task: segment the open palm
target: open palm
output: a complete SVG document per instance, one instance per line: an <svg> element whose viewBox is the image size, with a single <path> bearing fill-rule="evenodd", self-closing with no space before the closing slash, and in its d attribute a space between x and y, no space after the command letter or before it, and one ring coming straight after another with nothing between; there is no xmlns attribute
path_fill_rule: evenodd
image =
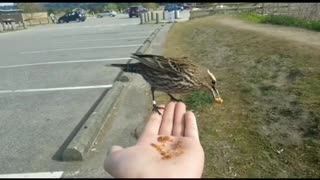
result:
<svg viewBox="0 0 320 180"><path fill-rule="evenodd" d="M125 148L118 146L113 146L110 153L105 160L104 166L106 171L110 173L113 177L120 178L136 178L155 177L200 178L202 174L204 163L204 154L203 149L199 141L198 131L195 117L192 112L186 112L186 106L182 103L170 102L165 108L160 110L163 115L156 113L152 114L145 128L136 145L131 147ZM173 141L168 144L172 145L176 142L181 142L183 153L178 156L173 156L167 159L163 159L163 156L150 144L158 144L158 137L164 137L165 135Z"/></svg>

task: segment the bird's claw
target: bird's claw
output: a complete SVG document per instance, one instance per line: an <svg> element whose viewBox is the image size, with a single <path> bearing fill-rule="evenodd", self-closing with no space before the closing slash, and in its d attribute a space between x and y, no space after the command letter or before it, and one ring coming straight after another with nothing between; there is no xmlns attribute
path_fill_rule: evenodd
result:
<svg viewBox="0 0 320 180"><path fill-rule="evenodd" d="M182 100L181 99L171 98L171 101L182 102Z"/></svg>
<svg viewBox="0 0 320 180"><path fill-rule="evenodd" d="M167 95L169 95L171 100L170 101L182 102L182 100L180 99L175 98L173 95L169 94Z"/></svg>
<svg viewBox="0 0 320 180"><path fill-rule="evenodd" d="M155 112L156 112L160 115L162 115L160 111L158 110L160 109L164 109L164 107L160 107L154 104L153 107L152 111Z"/></svg>

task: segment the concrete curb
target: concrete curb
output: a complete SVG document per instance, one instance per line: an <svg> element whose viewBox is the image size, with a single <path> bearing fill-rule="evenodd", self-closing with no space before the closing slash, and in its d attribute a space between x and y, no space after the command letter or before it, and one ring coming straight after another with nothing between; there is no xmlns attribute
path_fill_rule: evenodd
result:
<svg viewBox="0 0 320 180"><path fill-rule="evenodd" d="M136 51L139 52L144 53L150 45L152 41L163 27L165 25L160 25L160 27L155 30L144 42L144 44Z"/></svg>
<svg viewBox="0 0 320 180"><path fill-rule="evenodd" d="M111 89L104 92L102 96L92 108L89 112L88 118L80 122L65 142L59 149L60 153L62 150L61 158L58 158L64 161L80 161L84 159L85 155L88 151L97 135L98 135L101 128L105 122L106 118L108 114L111 110L114 104L117 100L117 98L121 93L125 85L117 80L122 76L123 72L121 71L116 78L114 83ZM145 40L143 44L136 52L144 53L150 45L152 40L156 37L157 33L161 30L164 25L161 25ZM133 60L130 60L126 63L129 63Z"/></svg>

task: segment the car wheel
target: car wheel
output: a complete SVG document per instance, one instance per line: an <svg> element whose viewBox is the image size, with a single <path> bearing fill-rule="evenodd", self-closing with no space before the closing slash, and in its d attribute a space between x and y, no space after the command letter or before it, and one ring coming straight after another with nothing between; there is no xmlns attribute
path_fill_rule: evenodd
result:
<svg viewBox="0 0 320 180"><path fill-rule="evenodd" d="M80 22L80 19L78 18L77 17L76 22Z"/></svg>
<svg viewBox="0 0 320 180"><path fill-rule="evenodd" d="M64 23L64 20L59 20L59 23Z"/></svg>

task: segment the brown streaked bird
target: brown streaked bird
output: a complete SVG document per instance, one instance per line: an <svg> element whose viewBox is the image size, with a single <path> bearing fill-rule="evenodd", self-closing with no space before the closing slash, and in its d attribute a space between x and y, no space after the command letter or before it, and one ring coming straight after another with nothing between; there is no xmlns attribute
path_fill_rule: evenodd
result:
<svg viewBox="0 0 320 180"><path fill-rule="evenodd" d="M135 73L139 74L150 84L151 88L152 97L153 103L153 111L157 111L160 115L161 114L155 100L154 91L159 91L167 93L171 98L171 100L182 101L176 98L171 94L176 94L187 93L197 91L201 91L210 92L213 96L216 102L220 104L223 102L216 87L216 79L214 75L210 71L210 70L202 66L197 65L193 62L189 61L187 57L178 58L170 57L166 57L158 55L135 53L130 57L137 60L140 62L128 64L111 64L105 66L119 67L125 72Z"/></svg>

